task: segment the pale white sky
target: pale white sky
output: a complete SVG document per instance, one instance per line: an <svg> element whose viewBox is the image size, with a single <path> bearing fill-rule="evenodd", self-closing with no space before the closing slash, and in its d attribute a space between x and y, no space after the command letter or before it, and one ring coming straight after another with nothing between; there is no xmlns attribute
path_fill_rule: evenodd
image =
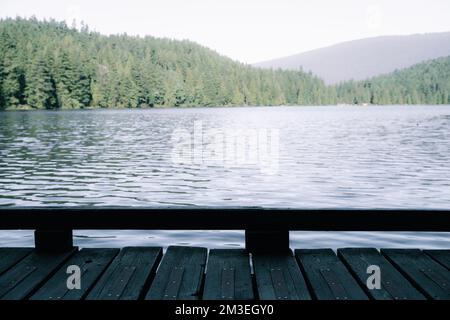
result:
<svg viewBox="0 0 450 320"><path fill-rule="evenodd" d="M30 16L34 15L40 18L54 18L58 20L84 20L92 29L105 34L127 33L134 35L149 35L179 39L188 39L209 47L236 60L251 63L298 53L344 41L374 36L450 31L450 0L258 0L86 0L0 0L0 17Z"/></svg>

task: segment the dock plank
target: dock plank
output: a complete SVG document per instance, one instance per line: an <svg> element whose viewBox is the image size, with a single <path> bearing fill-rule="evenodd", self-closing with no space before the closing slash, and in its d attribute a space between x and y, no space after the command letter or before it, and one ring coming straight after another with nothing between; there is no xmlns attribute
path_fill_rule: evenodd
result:
<svg viewBox="0 0 450 320"><path fill-rule="evenodd" d="M431 257L449 270L450 270L450 250L424 250L424 251L427 255Z"/></svg>
<svg viewBox="0 0 450 320"><path fill-rule="evenodd" d="M26 298L30 295L42 284L72 255L78 250L74 248L75 249L62 253L54 253L38 252L34 250L27 256L10 269L0 276L0 299L5 300L21 300Z"/></svg>
<svg viewBox="0 0 450 320"><path fill-rule="evenodd" d="M0 248L0 275L4 273L21 260L26 256L31 253L33 249L31 248Z"/></svg>
<svg viewBox="0 0 450 320"><path fill-rule="evenodd" d="M30 300L80 300L84 298L89 290L95 283L102 273L118 253L119 249L87 248L81 250L73 255L36 293L31 296ZM72 265L75 265L81 268L81 289L71 290L67 288L67 280L70 275L66 273L67 267Z"/></svg>
<svg viewBox="0 0 450 320"><path fill-rule="evenodd" d="M138 300L143 294L153 277L155 273L162 256L162 247L124 247L104 273L99 281L95 285L86 298L88 300Z"/></svg>
<svg viewBox="0 0 450 320"><path fill-rule="evenodd" d="M242 249L212 249L209 253L203 296L203 300L253 300L254 298L249 255L247 251Z"/></svg>
<svg viewBox="0 0 450 320"><path fill-rule="evenodd" d="M382 249L381 253L407 277L410 282L414 284L417 288L429 298L438 300L442 299L445 300L450 299L450 271L423 252L418 249Z"/></svg>
<svg viewBox="0 0 450 320"><path fill-rule="evenodd" d="M419 291L414 288L411 284L393 265L374 248L345 248L343 249L338 249L338 256L344 263L357 280L362 287L371 298L378 300L422 300L426 299ZM366 283L369 276L366 269L372 265L379 266L381 275L380 279L381 285L381 289L368 289Z"/></svg>
<svg viewBox="0 0 450 320"><path fill-rule="evenodd" d="M299 268L291 251L286 253L272 254L267 254L259 253L253 254L252 258L255 277L259 299L264 300L310 300L311 296L309 292L304 278Z"/></svg>
<svg viewBox="0 0 450 320"><path fill-rule="evenodd" d="M331 249L301 249L295 251L296 258L304 271L307 280L313 292L314 297L321 300L367 300L368 297L363 290Z"/></svg>
<svg viewBox="0 0 450 320"><path fill-rule="evenodd" d="M170 246L167 250L157 271L157 273L145 298L148 300L198 300L200 296L207 255L207 248L193 247Z"/></svg>

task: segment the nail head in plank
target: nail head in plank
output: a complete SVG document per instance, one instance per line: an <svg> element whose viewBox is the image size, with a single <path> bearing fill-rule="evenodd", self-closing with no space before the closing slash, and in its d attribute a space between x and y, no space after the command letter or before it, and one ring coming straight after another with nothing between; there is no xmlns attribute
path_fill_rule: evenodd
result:
<svg viewBox="0 0 450 320"><path fill-rule="evenodd" d="M331 249L302 249L295 251L296 258L303 269L307 280L313 291L315 298L323 300L367 300L368 298L363 290Z"/></svg>
<svg viewBox="0 0 450 320"><path fill-rule="evenodd" d="M290 295L289 296L289 291L285 278L284 279L283 269L279 268L275 268L277 269L272 269L270 270L272 282L275 294L275 296L277 300L288 300Z"/></svg>
<svg viewBox="0 0 450 320"><path fill-rule="evenodd" d="M393 265L374 248L346 248L342 249L338 249L338 256L343 262L355 277L359 283L372 298L378 300L422 300L426 298L416 289L410 283ZM367 273L367 268L372 265L379 266L381 275L381 289L369 289L367 286L367 279L371 275Z"/></svg>
<svg viewBox="0 0 450 320"><path fill-rule="evenodd" d="M120 279L111 284L110 290L106 293L107 299L112 300L118 300L125 289L128 283L134 274L136 270L136 267L129 267L125 266L121 268L116 269L119 274L120 272Z"/></svg>
<svg viewBox="0 0 450 320"><path fill-rule="evenodd" d="M311 298L304 278L292 254L292 250L286 253L280 254L260 253L252 255L253 264L259 299L263 300L275 300L279 299L288 300L310 300Z"/></svg>
<svg viewBox="0 0 450 320"><path fill-rule="evenodd" d="M424 251L427 255L431 257L449 270L450 270L450 250L424 250Z"/></svg>
<svg viewBox="0 0 450 320"><path fill-rule="evenodd" d="M162 248L158 247L125 247L113 261L93 288L89 293L86 299L89 300L137 300L143 295L150 282L153 278L162 256Z"/></svg>
<svg viewBox="0 0 450 320"><path fill-rule="evenodd" d="M199 299L207 255L207 248L192 247L170 246L167 250L158 269L154 280L145 298L148 300L159 300L164 299L167 292L167 288L172 289L170 286L169 279L173 273L173 277L178 276L183 269L181 282L180 282L177 294L177 299L184 300L195 300ZM174 267L179 268L175 272Z"/></svg>
<svg viewBox="0 0 450 320"><path fill-rule="evenodd" d="M52 275L70 256L76 252L76 248L70 251L61 253L52 253L38 252L34 250L12 268L0 276L0 299L7 300L21 300L26 298L30 295Z"/></svg>
<svg viewBox="0 0 450 320"><path fill-rule="evenodd" d="M222 272L221 281L221 288L220 292L223 299L233 299L234 297L235 285L235 269L233 268L223 268L221 274Z"/></svg>
<svg viewBox="0 0 450 320"><path fill-rule="evenodd" d="M171 271L169 277L167 285L164 292L163 299L166 300L176 300L178 297L179 292L182 281L184 270L183 266L175 266Z"/></svg>
<svg viewBox="0 0 450 320"><path fill-rule="evenodd" d="M118 253L119 249L87 248L81 250L73 255L36 293L32 295L31 300L80 300L84 298L106 268ZM67 280L70 275L67 272L67 268L72 265L78 266L81 270L81 275L80 279L81 289L74 289L72 290L67 287Z"/></svg>
<svg viewBox="0 0 450 320"><path fill-rule="evenodd" d="M13 266L16 264L26 256L31 253L33 249L31 248L0 248L0 275L2 274L8 270Z"/></svg>
<svg viewBox="0 0 450 320"><path fill-rule="evenodd" d="M346 291L336 273L335 270L328 268L324 268L319 270L322 276L325 280L330 288L336 300L347 300L348 298Z"/></svg>
<svg viewBox="0 0 450 320"><path fill-rule="evenodd" d="M416 249L382 249L381 253L406 276L407 279L412 283L423 293L428 297L432 299L450 299L450 271L420 250Z"/></svg>
<svg viewBox="0 0 450 320"><path fill-rule="evenodd" d="M206 272L203 296L203 300L221 300L225 299L229 300L233 299L240 300L254 300L253 286L251 276L250 261L249 254L246 250L240 249L212 249L209 253L208 263Z"/></svg>

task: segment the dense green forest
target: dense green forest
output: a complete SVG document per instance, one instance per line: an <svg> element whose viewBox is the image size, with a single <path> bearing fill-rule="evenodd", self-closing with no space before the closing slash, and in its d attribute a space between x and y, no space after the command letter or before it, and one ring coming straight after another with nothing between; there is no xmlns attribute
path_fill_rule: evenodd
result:
<svg viewBox="0 0 450 320"><path fill-rule="evenodd" d="M392 104L450 104L450 56L421 63L406 69L400 70L390 74L376 77L365 81L354 82L352 81L346 82L337 86L338 98L339 103L356 104L364 103L381 105Z"/></svg>
<svg viewBox="0 0 450 320"><path fill-rule="evenodd" d="M141 38L124 35L106 36L91 32L84 26L80 31L67 27L65 23L53 21L41 22L34 19L8 19L0 22L0 58L1 104L2 108L26 105L39 109L94 107L182 106L320 104L332 103L331 89L325 87L322 80L302 72L261 70L233 61L197 44L187 41L178 41L149 37Z"/></svg>
<svg viewBox="0 0 450 320"><path fill-rule="evenodd" d="M209 49L189 41L179 41L149 37L135 37L124 35L106 36L91 31L84 24L80 30L69 27L63 22L16 18L0 20L0 109L25 107L39 109L102 107L121 107L125 108L148 107L261 105L316 105L346 103L352 104L371 103L375 104L420 103L433 104L450 103L450 59L441 59L419 65L393 74L359 82L349 82L334 86L326 86L323 81L308 73L299 71L263 70L236 62Z"/></svg>

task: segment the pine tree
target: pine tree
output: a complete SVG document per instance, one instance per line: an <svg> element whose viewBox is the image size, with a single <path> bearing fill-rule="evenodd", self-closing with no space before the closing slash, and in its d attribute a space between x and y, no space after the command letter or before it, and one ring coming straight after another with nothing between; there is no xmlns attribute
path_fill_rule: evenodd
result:
<svg viewBox="0 0 450 320"><path fill-rule="evenodd" d="M72 108L77 106L77 104L74 100L72 96L76 80L75 77L74 67L72 63L69 58L68 54L64 50L60 55L59 60L57 64L55 77L56 81L56 86L59 103L59 107L64 108Z"/></svg>
<svg viewBox="0 0 450 320"><path fill-rule="evenodd" d="M58 103L56 95L56 87L55 82L51 75L43 57L38 56L32 61L29 74L27 74L25 94L27 104L38 109L54 109L58 107Z"/></svg>
<svg viewBox="0 0 450 320"><path fill-rule="evenodd" d="M0 51L1 77L0 81L1 85L1 103L5 107L13 107L18 105L21 101L21 93L24 84L23 77L23 73L17 57L17 47L12 37L7 32L0 32Z"/></svg>
<svg viewBox="0 0 450 320"><path fill-rule="evenodd" d="M3 87L4 71L3 60L1 56L0 57L0 110L4 109L6 105L5 96L3 92Z"/></svg>

